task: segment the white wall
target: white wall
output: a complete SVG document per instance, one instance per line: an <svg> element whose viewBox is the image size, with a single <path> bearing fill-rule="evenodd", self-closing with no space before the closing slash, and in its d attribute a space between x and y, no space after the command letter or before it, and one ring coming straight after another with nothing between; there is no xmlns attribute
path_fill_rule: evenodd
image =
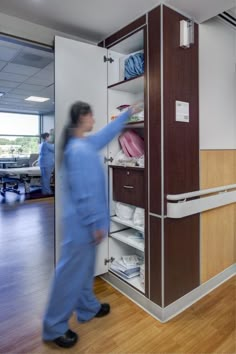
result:
<svg viewBox="0 0 236 354"><path fill-rule="evenodd" d="M42 116L42 128L43 132L48 132L49 134L50 130L50 129L54 129L55 125L54 119L55 117L54 111L53 113L45 114Z"/></svg>
<svg viewBox="0 0 236 354"><path fill-rule="evenodd" d="M57 31L56 30L39 25L20 19L16 17L9 16L2 13L0 13L0 32L10 35L17 36L29 40L39 42L43 44L50 45L52 46L56 35L68 38L76 39L81 41L88 42L88 41L83 39L79 37Z"/></svg>
<svg viewBox="0 0 236 354"><path fill-rule="evenodd" d="M199 34L200 52L199 56L200 80L200 149L236 149L236 31L216 18L215 18L199 26Z"/></svg>

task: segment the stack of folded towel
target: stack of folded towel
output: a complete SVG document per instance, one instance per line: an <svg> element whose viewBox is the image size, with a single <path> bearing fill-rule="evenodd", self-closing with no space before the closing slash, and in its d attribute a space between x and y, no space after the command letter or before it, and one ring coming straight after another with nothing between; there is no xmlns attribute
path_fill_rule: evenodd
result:
<svg viewBox="0 0 236 354"><path fill-rule="evenodd" d="M123 256L118 260L113 261L111 265L111 270L126 279L130 279L136 277L140 275L140 266L144 263L143 258L136 255L132 255L128 256Z"/></svg>

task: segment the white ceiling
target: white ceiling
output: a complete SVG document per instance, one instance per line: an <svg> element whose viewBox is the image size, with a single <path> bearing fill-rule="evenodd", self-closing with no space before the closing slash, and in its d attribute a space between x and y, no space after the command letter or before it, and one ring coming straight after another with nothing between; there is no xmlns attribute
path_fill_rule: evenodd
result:
<svg viewBox="0 0 236 354"><path fill-rule="evenodd" d="M158 0L0 0L0 12L52 28L59 31L79 36L92 41L99 41L113 33L160 3ZM201 22L219 14L221 12L235 6L235 0L165 0L164 2L178 9Z"/></svg>
<svg viewBox="0 0 236 354"><path fill-rule="evenodd" d="M228 13L232 14L232 17L233 15L236 19L236 5L235 7L229 10Z"/></svg>
<svg viewBox="0 0 236 354"><path fill-rule="evenodd" d="M23 44L20 44L9 42L0 38L0 92L5 93L0 99L0 111L4 111L34 113L44 113L54 111L54 54L44 50L28 47ZM30 96L40 96L50 98L50 100L44 103L35 103L24 100Z"/></svg>
<svg viewBox="0 0 236 354"><path fill-rule="evenodd" d="M235 6L236 3L235 0L167 0L166 3L167 3L178 8L188 14L192 17L197 20L197 22L201 23L211 18L216 16L220 13L229 9Z"/></svg>

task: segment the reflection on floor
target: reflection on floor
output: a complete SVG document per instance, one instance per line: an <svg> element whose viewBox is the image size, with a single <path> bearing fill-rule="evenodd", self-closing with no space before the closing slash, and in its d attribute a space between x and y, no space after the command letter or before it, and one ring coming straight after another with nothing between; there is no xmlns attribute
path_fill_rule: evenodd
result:
<svg viewBox="0 0 236 354"><path fill-rule="evenodd" d="M33 331L35 331L35 335L39 336L41 321L42 310L44 305L49 284L50 277L53 271L54 263L54 207L52 201L34 202L12 205L0 205L0 302L0 353L9 353L11 346L15 343L15 350L11 349L14 353L17 353L17 348L22 339L22 334L26 339L28 329L31 337Z"/></svg>
<svg viewBox="0 0 236 354"><path fill-rule="evenodd" d="M8 204L21 203L25 201L25 200L44 199L49 197L44 195L42 193L42 188L39 186L31 186L30 188L30 192L26 194L25 193L25 188L23 184L20 184L17 189L20 193L6 192L5 195L6 196L0 195L0 204ZM52 194L53 192L52 197L54 194L54 186L51 186ZM0 185L1 189L2 185Z"/></svg>
<svg viewBox="0 0 236 354"><path fill-rule="evenodd" d="M95 319L86 324L79 325L74 316L71 320L71 327L80 334L80 342L71 350L60 350L51 345L46 345L41 342L41 320L45 305L50 280L53 269L53 262L54 242L53 238L54 218L53 205L52 201L43 201L35 203L30 202L14 207L7 206L1 207L0 216L0 326L0 354L47 354L59 352L84 353L215 353L236 353L235 328L236 311L235 302L236 280L233 278L173 320L165 324L160 323L100 279L96 280L96 291L98 298L111 304L113 313L105 319Z"/></svg>

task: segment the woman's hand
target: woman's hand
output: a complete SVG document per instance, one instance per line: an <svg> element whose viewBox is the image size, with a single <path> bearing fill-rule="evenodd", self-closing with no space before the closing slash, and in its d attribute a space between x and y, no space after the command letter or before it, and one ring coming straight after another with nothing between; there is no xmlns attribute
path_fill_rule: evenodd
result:
<svg viewBox="0 0 236 354"><path fill-rule="evenodd" d="M132 114L133 115L139 113L144 110L144 103L142 101L138 101L140 102L135 103L132 105L131 105L129 109L131 110Z"/></svg>
<svg viewBox="0 0 236 354"><path fill-rule="evenodd" d="M102 230L96 230L94 233L94 240L96 245L99 245L103 240L105 236L105 232Z"/></svg>

